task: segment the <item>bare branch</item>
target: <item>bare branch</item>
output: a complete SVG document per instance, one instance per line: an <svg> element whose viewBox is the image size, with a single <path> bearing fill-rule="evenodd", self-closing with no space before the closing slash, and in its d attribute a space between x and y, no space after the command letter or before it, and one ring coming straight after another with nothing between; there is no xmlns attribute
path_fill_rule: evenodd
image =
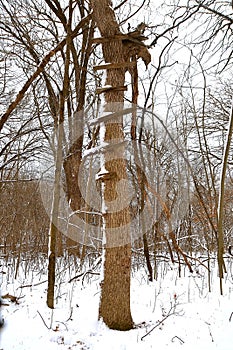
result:
<svg viewBox="0 0 233 350"><path fill-rule="evenodd" d="M226 20L232 24L233 23L233 19L230 17L214 9L209 7L202 2L201 2L197 0L195 1L197 2L199 6L216 15L220 17L221 17Z"/></svg>
<svg viewBox="0 0 233 350"><path fill-rule="evenodd" d="M52 57L64 47L67 41L66 37L52 50L45 56L35 72L34 72L24 85L22 89L20 90L15 99L10 105L5 113L1 116L0 123L0 132L8 119L11 114L22 100L25 94L31 85L35 80L44 70L46 66L49 62ZM79 22L79 23L73 31L72 30L71 37L73 38L78 35L79 30L91 19L91 14L89 14Z"/></svg>

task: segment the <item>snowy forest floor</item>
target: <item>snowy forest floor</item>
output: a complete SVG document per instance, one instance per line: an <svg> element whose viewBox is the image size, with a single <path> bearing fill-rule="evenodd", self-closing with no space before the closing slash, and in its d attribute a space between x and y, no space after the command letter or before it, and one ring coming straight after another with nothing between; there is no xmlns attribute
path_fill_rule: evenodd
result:
<svg viewBox="0 0 233 350"><path fill-rule="evenodd" d="M132 281L131 304L132 314L136 327L132 331L122 332L110 330L98 319L98 308L100 293L99 275L87 274L68 283L70 278L79 274L70 261L60 260L58 264L56 291L56 308L52 311L46 307L46 290L47 284L46 259L41 264L39 258L36 263L21 263L15 280L15 265L1 261L0 271L2 276L1 291L2 295L8 293L18 297L18 303L13 303L8 300L4 299L10 306L3 306L2 311L5 320L5 324L0 336L0 350L42 350L67 349L100 350L107 349L112 350L183 349L181 350L205 349L232 350L233 346L233 258L225 259L227 270L224 281L224 295L220 297L216 261L211 259L211 293L208 292L208 276L207 269L200 265L193 274L189 273L187 267L182 266L180 278L178 274L178 267L166 262L159 262L158 267L158 277L156 281L148 282L145 270L141 268L132 272Z"/></svg>

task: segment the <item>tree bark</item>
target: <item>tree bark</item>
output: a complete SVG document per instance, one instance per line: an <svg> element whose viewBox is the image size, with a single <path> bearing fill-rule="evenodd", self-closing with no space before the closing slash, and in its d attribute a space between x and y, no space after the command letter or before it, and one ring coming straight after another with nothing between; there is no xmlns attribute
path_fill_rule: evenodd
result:
<svg viewBox="0 0 233 350"><path fill-rule="evenodd" d="M104 278L101 284L102 286L99 315L108 327L117 330L130 330L133 326L133 322L130 309L130 285L131 263L131 250L129 226L130 218L128 207L121 209L115 207L117 202L119 206L119 193L127 193L127 180L126 167L124 157L124 147L117 147L116 152L105 153L105 168L109 176L103 180L104 184L103 199L106 206L106 211L104 215L106 240L104 243ZM93 18L96 22L102 37L107 38L121 33L109 0L92 0L91 3L93 10ZM106 63L125 63L123 44L121 40L104 40L102 45L103 55ZM119 116L105 123L105 132L104 141L110 144L115 141L119 143L124 140L123 125L123 117ZM110 90L105 92L105 111L113 113L123 108L124 96L124 91ZM106 85L110 85L113 87L120 87L124 86L125 78L125 67L107 69Z"/></svg>

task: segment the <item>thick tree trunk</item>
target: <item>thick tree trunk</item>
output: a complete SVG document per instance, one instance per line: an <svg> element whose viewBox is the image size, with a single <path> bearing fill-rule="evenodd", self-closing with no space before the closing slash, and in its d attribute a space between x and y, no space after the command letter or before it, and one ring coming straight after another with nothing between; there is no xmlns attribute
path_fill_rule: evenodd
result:
<svg viewBox="0 0 233 350"><path fill-rule="evenodd" d="M106 208L106 212L104 216L104 225L106 240L104 243L104 278L102 282L102 289L99 312L99 316L109 328L120 330L130 330L133 326L130 308L130 285L131 263L131 250L129 226L130 218L128 207L124 208L122 204L121 194L127 195L127 180L126 167L124 157L124 147L116 147L116 149L110 153L105 153L105 168L108 174L108 177L103 178L104 185L103 198ZM120 33L119 27L116 21L114 12L109 0L92 0L91 3L93 10L93 17L96 22L102 36L106 38ZM110 40L102 44L104 58L106 63L124 63L124 54L123 45L121 40ZM115 141L119 143L124 140L122 115L105 123L105 132L104 141L110 144ZM123 108L124 92L119 90L115 91L111 90L105 93L105 99L106 103L105 112L113 113ZM113 87L123 87L125 80L125 68L120 68L114 69L107 69L107 74L106 85L110 85Z"/></svg>

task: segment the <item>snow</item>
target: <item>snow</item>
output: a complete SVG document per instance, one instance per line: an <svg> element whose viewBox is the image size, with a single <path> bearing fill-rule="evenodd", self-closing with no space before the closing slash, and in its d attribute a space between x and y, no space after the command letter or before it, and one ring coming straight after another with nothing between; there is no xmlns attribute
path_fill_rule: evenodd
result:
<svg viewBox="0 0 233 350"><path fill-rule="evenodd" d="M46 259L42 266L21 266L17 279L11 275L12 265L2 263L3 280L2 285L2 295L9 293L20 297L19 304L11 303L3 309L5 324L1 336L1 344L0 349L9 350L69 349L82 349L101 350L105 349L118 350L130 349L141 350L157 349L208 350L232 350L233 318L233 306L232 302L233 282L232 268L233 260L229 258L226 262L228 272L224 281L224 296L220 296L217 275L217 268L215 263L211 271L212 286L212 292L208 293L207 276L207 271L202 265L196 273L190 274L186 267L182 267L181 277L178 277L178 268L167 262L160 262L158 269L158 281L148 282L145 269L141 269L132 272L132 280L131 305L133 319L138 328L125 332L121 332L108 329L102 321L98 321L98 309L100 293L100 276L92 275L85 276L68 283L69 278L78 274L74 267L60 260L56 288L56 306L53 311L46 307ZM159 321L166 317L167 313L170 308L174 311L158 326ZM34 286L21 288L20 287L32 284L33 281Z"/></svg>
<svg viewBox="0 0 233 350"><path fill-rule="evenodd" d="M102 142L101 145L94 147L90 149L85 150L83 153L83 158L87 158L86 157L94 155L98 153L102 153L104 148L108 146L110 144L106 142Z"/></svg>

